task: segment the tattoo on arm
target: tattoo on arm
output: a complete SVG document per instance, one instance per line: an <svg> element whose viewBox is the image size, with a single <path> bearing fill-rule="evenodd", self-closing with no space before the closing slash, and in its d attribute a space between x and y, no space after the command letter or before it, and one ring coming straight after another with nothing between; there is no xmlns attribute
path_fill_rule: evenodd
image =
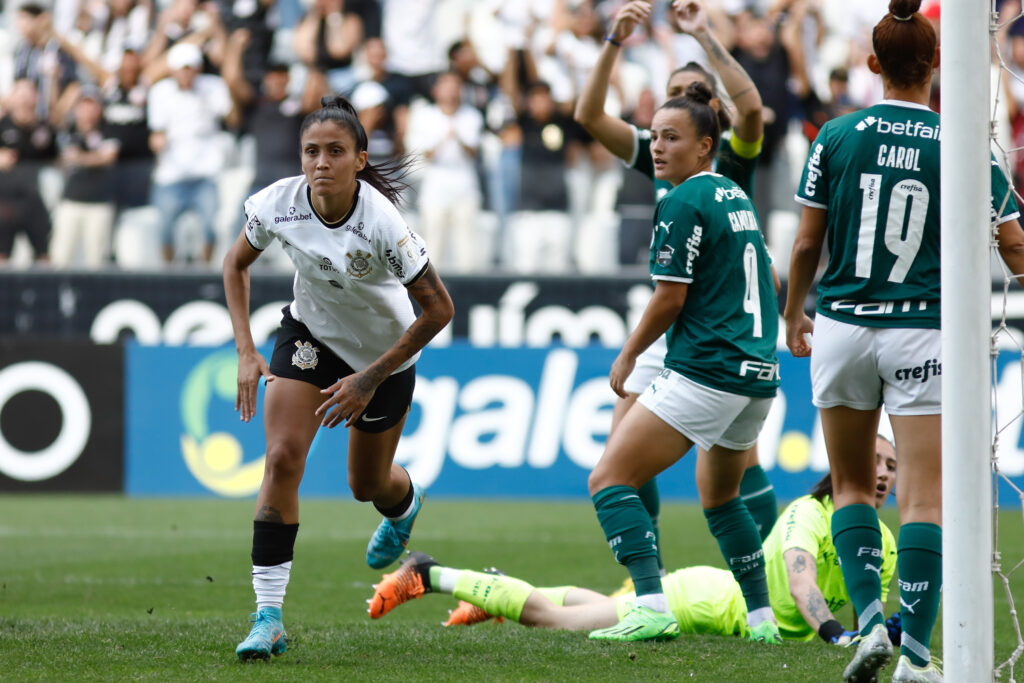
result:
<svg viewBox="0 0 1024 683"><path fill-rule="evenodd" d="M807 595L807 609L810 615L820 623L827 621L832 619L832 615L817 585L809 587Z"/></svg>
<svg viewBox="0 0 1024 683"><path fill-rule="evenodd" d="M256 512L255 521L260 521L283 524L284 522L282 514L274 506L268 505L264 505Z"/></svg>
<svg viewBox="0 0 1024 683"><path fill-rule="evenodd" d="M808 566L807 557L808 557L808 553L801 551L795 551L795 557L791 557L789 564L790 571L794 573L802 573L807 570Z"/></svg>

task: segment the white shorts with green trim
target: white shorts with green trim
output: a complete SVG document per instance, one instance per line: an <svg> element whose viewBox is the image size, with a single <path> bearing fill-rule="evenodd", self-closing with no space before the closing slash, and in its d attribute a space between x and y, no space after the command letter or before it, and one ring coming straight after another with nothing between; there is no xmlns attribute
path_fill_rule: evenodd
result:
<svg viewBox="0 0 1024 683"><path fill-rule="evenodd" d="M933 329L864 327L841 322L819 314L815 319L812 339L811 372L814 405L820 408L846 407L858 410L875 410L884 404L889 415L932 415L941 413L941 331Z"/></svg>
<svg viewBox="0 0 1024 683"><path fill-rule="evenodd" d="M754 398L717 390L695 382L672 370L664 369L640 396L638 401L657 416L703 449L708 450L715 445L741 451L751 448L756 442L772 403L772 398Z"/></svg>

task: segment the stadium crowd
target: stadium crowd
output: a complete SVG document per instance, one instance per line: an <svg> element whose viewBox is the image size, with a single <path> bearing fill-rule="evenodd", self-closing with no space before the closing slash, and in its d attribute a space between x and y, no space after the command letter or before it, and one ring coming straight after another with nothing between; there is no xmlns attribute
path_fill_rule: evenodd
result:
<svg viewBox="0 0 1024 683"><path fill-rule="evenodd" d="M276 178L299 174L297 126L327 92L349 96L369 134L369 157L377 163L406 153L416 160L403 216L426 240L441 273L473 273L500 268L523 273L609 273L646 264L653 198L640 174L633 174L572 120L573 108L621 0L195 0L15 0L0 4L0 267L135 268L218 261L239 231L243 199ZM799 217L793 193L808 141L827 118L879 101L882 83L866 66L871 25L886 11L887 0L707 0L714 31L755 82L763 100L764 140L756 174L754 202L773 252L784 261ZM642 127L648 126L672 70L690 61L709 62L694 38L673 29L664 3L655 3L651 21L628 38L614 73L605 109ZM1024 81L1005 77L999 117L1006 150L1024 140ZM1019 21L1004 31L1000 41L1005 62L1016 76L1024 75L1024 30ZM275 247L260 267L289 269L288 259ZM921 12L938 25L939 1L927 0ZM1004 0L1001 9L1007 18L1020 15L1020 0Z"/></svg>

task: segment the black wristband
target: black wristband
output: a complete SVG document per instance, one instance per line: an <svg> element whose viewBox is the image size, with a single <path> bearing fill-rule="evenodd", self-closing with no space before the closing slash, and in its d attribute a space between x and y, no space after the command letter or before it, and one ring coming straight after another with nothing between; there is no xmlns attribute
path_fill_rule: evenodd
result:
<svg viewBox="0 0 1024 683"><path fill-rule="evenodd" d="M835 638L841 637L845 630L841 623L838 620L832 619L822 623L819 627L817 633L826 643L832 644Z"/></svg>
<svg viewBox="0 0 1024 683"><path fill-rule="evenodd" d="M621 47L621 42L616 40L614 34L612 34L604 37L604 41L608 42L617 47Z"/></svg>

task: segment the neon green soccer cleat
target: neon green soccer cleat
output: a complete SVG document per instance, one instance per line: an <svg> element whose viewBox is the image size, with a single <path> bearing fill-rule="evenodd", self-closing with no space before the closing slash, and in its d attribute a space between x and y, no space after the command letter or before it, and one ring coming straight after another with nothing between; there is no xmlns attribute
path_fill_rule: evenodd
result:
<svg viewBox="0 0 1024 683"><path fill-rule="evenodd" d="M678 623L673 615L656 611L647 607L635 606L619 623L611 627L593 631L588 635L591 640L623 642L646 641L644 640L664 641L673 639L681 635Z"/></svg>
<svg viewBox="0 0 1024 683"><path fill-rule="evenodd" d="M769 644L782 644L782 639L777 624L770 620L765 620L758 624L752 628L749 636L749 640L757 642L763 642Z"/></svg>
<svg viewBox="0 0 1024 683"><path fill-rule="evenodd" d="M251 615L250 620L254 622L248 637L237 646L236 653L239 659L244 662L256 659L269 660L271 655L278 656L284 653L287 647L287 640L281 618L281 607L264 607Z"/></svg>

